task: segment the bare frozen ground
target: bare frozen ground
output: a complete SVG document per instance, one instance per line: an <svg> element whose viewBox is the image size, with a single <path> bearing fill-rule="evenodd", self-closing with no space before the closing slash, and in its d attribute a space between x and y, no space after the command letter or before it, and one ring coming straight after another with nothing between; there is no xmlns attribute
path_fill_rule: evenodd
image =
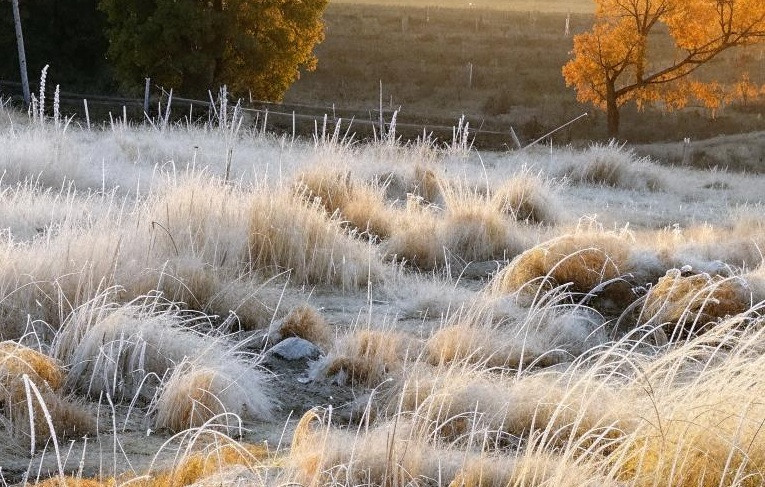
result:
<svg viewBox="0 0 765 487"><path fill-rule="evenodd" d="M573 227L582 226L648 231L666 228L687 229L706 224L725 230L748 218L762 218L765 176L664 167L628 158L623 176L614 186L576 181L576 168L599 156L599 149L577 152L567 149L536 149L523 153L455 153L439 155L427 148L299 143L254 133L242 135L232 142L202 130L177 128L167 133L127 127L102 133L74 130L66 134L50 134L48 129L0 126L0 166L3 170L0 216L0 228L6 229L9 242L31 247L63 230L88 227L98 221L128 212L142 197L162 189L170 176L194 169L210 175L223 175L227 150L233 148L232 178L244 187L272 182L288 185L301 170L316 164L328 164L367 180L392 174L411 176L417 166L431 169L440 176L489 192L514 175L530 171L549 181L563 212L556 228L535 227L535 240L541 241ZM431 273L394 272L392 278L362 291L344 291L325 286L286 287L288 294L319 309L338 335L348 330L369 329L397 330L424 339L443 326L447 315L476 298L488 275L459 279L459 268ZM140 474L151 467L173 465L180 441L171 441L168 431L152 431L144 410L137 408L130 413L123 404L113 409L93 401L88 404L99 417L99 436L59 443L60 457L53 453L51 443L30 457L29 446L10 440L0 442L0 465L6 481L55 475L60 458L66 471L91 476L131 472ZM308 408L331 405L341 418L349 416L369 392L368 388L308 380L309 363L275 361L259 365L270 371L268 386L278 406L272 421L244 422L241 438L250 443L266 442L272 450L288 444L297 420ZM258 353L264 346L256 338L249 349ZM261 336L258 330L241 334ZM103 204L104 195L111 195L107 205Z"/></svg>

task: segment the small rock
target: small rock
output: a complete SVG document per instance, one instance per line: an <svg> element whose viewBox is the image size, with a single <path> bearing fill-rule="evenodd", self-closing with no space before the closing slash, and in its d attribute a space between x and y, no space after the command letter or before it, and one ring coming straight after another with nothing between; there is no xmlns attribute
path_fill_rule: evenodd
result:
<svg viewBox="0 0 765 487"><path fill-rule="evenodd" d="M297 337L289 337L269 349L268 353L278 358L289 361L302 360L315 360L320 356L321 352L317 346L307 340Z"/></svg>

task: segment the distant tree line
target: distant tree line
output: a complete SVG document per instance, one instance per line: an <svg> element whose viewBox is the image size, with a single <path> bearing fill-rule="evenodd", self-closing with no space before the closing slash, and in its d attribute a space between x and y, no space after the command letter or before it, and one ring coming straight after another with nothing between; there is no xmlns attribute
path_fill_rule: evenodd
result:
<svg viewBox="0 0 765 487"><path fill-rule="evenodd" d="M60 84L69 91L102 92L118 90L124 93L139 93L147 76L152 82L187 96L202 96L226 83L232 93L242 96L251 94L257 98L278 102L303 70L314 69L317 61L313 53L314 46L323 40L324 32L323 14L329 0L46 0L20 1L20 7L30 79L34 79L44 65L49 64L51 84ZM9 1L0 1L0 79L16 81L20 78L11 5Z"/></svg>

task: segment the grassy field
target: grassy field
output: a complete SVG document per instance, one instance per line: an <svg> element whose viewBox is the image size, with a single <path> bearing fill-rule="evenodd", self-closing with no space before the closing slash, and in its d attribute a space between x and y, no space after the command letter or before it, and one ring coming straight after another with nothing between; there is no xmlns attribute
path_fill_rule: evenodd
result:
<svg viewBox="0 0 765 487"><path fill-rule="evenodd" d="M332 0L331 4L346 5L392 5L412 7L437 7L463 9L467 8L524 11L575 13L594 13L595 3L591 0L570 0L566 1L556 0L476 0L472 1L464 0L449 0L436 2L431 0L395 0L391 1L375 0Z"/></svg>
<svg viewBox="0 0 765 487"><path fill-rule="evenodd" d="M354 143L329 131L310 141L241 127L238 111L220 101L218 112L230 115L205 125L115 123L92 131L59 119L31 118L0 101L0 444L2 485L20 482L48 486L316 485L335 486L753 486L765 483L764 404L765 291L763 175L660 166L616 144L506 152L477 152L458 133L446 144L427 139L406 146L392 136L371 144Z"/></svg>
<svg viewBox="0 0 765 487"><path fill-rule="evenodd" d="M511 125L525 143L588 111L589 117L555 136L556 143L578 142L607 137L604 113L577 102L575 92L565 86L560 69L570 57L573 39L564 35L566 13L535 10L515 11L331 4L327 11L327 38L317 49L318 69L303 76L288 92L286 102L319 104L345 118L376 119L379 102L379 82L383 84L384 108L390 112L400 108L398 121L403 124L452 126L461 114L466 114L471 126L499 132L504 135L483 135L475 140L480 146L498 148L512 144L509 133ZM765 129L762 100L729 106L715 114L696 106L669 115L655 108L639 113L634 107L625 107L622 118L622 139L636 143L698 139ZM704 76L732 82L745 69L749 71L752 81L760 85L765 84L765 66L762 47L752 47L730 53L709 67ZM570 35L588 30L593 22L591 14L571 13ZM665 45L660 50L662 57L671 59L674 53ZM403 133L411 137L422 132L420 127ZM358 125L358 132L366 135L371 129ZM437 131L437 135L449 137L451 132ZM469 76L471 63L473 68L472 83Z"/></svg>

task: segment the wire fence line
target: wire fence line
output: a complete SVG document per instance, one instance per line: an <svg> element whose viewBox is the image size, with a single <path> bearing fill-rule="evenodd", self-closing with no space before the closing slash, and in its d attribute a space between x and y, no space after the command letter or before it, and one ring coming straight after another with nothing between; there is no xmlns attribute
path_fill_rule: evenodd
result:
<svg viewBox="0 0 765 487"><path fill-rule="evenodd" d="M318 124L347 122L351 125L360 125L372 127L380 127L380 113L381 109L384 118L386 114L392 116L400 110L378 107L366 110L339 108L334 105L314 105L298 103L277 103L250 99L249 106L239 107L243 112L255 117L282 117L294 125L297 120L309 121ZM106 106L123 107L128 106L143 109L144 103L143 99L110 95L88 94L64 91L59 91L59 102L70 104L79 104L87 100L88 104ZM395 124L395 128L408 129L418 133L431 134L435 132L447 134L454 134L456 130L466 128L453 125L429 124L402 122L391 118L391 122L383 123L388 130ZM511 125L507 131L482 129L482 120L478 126L467 127L467 131L472 136L484 135L503 138L503 145L513 144L517 149L523 147ZM172 102L210 108L214 105L209 101L173 96ZM0 94L5 86L16 91L20 90L21 83L0 80ZM559 130L584 117L585 113L528 145L533 145L550 136ZM162 89L162 95L152 97L152 101L160 103L169 99L169 94ZM418 114L408 114L418 118L425 118ZM306 111L318 112L312 114ZM17 94L11 98L18 98Z"/></svg>

